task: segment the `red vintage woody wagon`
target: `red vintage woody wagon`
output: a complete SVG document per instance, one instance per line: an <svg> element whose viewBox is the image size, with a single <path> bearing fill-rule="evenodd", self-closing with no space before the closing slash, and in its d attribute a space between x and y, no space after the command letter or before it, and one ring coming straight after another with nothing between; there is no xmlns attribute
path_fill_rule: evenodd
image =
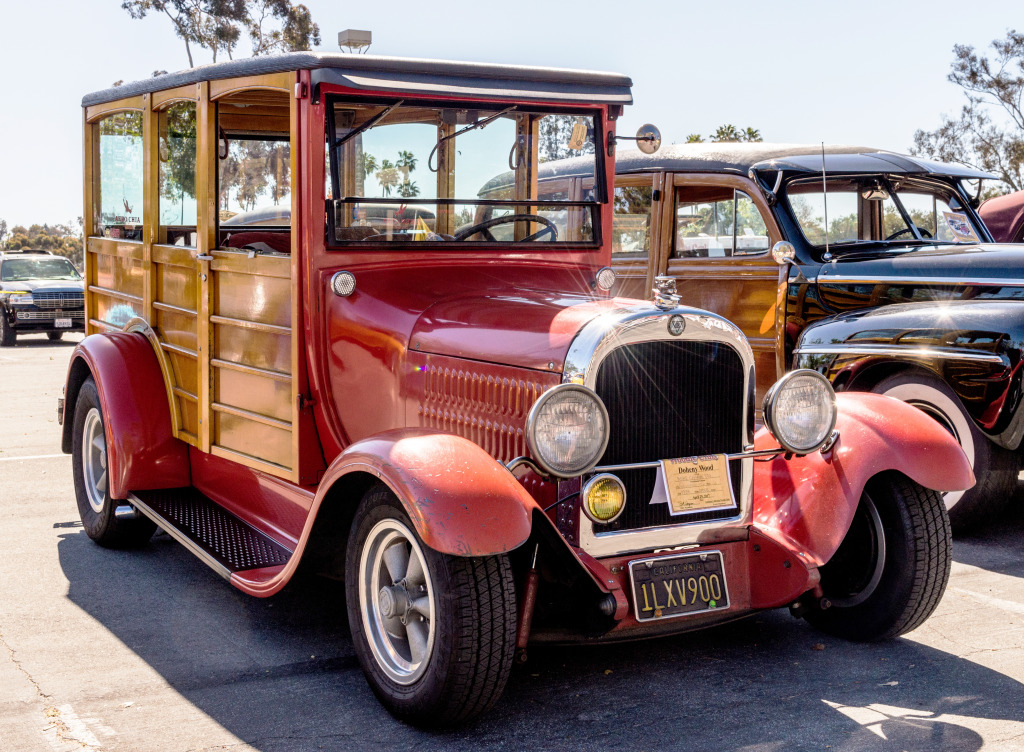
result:
<svg viewBox="0 0 1024 752"><path fill-rule="evenodd" d="M956 442L932 420L896 400L869 394L835 395L825 379L810 371L789 372L770 390L763 407L766 427L756 432L752 351L738 328L719 316L682 306L666 284L652 302L610 297L611 210L617 118L631 99L629 78L604 73L357 56L295 53L210 66L109 89L84 97L87 336L72 355L61 414L84 529L101 546L143 545L158 524L237 588L259 597L273 596L302 566L345 580L352 640L371 688L393 714L425 726L461 723L495 704L519 651L533 641L613 641L693 630L784 605L831 633L868 640L904 634L928 617L944 591L950 564L949 526L939 492L969 487L974 478ZM574 193L554 179L538 183L538 166L572 154L591 156L593 172ZM497 195L486 183L510 169L516 178Z"/></svg>

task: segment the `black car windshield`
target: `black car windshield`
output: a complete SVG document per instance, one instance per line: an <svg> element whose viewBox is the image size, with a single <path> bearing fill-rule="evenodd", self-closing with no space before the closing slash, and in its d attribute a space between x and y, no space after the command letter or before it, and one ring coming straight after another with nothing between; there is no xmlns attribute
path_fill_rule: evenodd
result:
<svg viewBox="0 0 1024 752"><path fill-rule="evenodd" d="M0 281L20 281L41 279L52 280L80 280L81 276L75 268L67 259L59 257L51 258L13 259L6 259L0 267Z"/></svg>
<svg viewBox="0 0 1024 752"><path fill-rule="evenodd" d="M983 238L952 186L936 181L898 175L828 176L827 190L823 190L821 177L794 180L786 188L787 200L793 215L807 242L815 246L826 246L826 215L828 230L828 246L859 245L867 243L922 243L979 243Z"/></svg>

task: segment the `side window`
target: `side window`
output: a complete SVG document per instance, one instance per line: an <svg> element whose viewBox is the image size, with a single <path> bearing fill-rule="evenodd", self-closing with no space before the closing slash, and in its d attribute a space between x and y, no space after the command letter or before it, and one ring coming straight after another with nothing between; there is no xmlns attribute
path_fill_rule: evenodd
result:
<svg viewBox="0 0 1024 752"><path fill-rule="evenodd" d="M94 165L93 203L94 231L97 236L119 239L142 240L143 208L143 121L141 112L123 112L104 117L98 124L97 160Z"/></svg>
<svg viewBox="0 0 1024 752"><path fill-rule="evenodd" d="M614 191L613 210L613 241L612 252L613 258L648 258L650 253L651 214L653 195L653 189L651 185L643 186L617 186Z"/></svg>
<svg viewBox="0 0 1024 752"><path fill-rule="evenodd" d="M735 212L736 220L734 253L739 254L759 253L769 249L770 243L764 219L756 205L748 194L737 190L735 196Z"/></svg>
<svg viewBox="0 0 1024 752"><path fill-rule="evenodd" d="M277 92L243 91L220 99L217 104L218 146L218 248L244 248L262 253L291 253L291 159L289 101L286 94Z"/></svg>
<svg viewBox="0 0 1024 752"><path fill-rule="evenodd" d="M769 242L765 221L750 196L742 191L718 186L684 186L676 189L675 235L674 256L679 257L722 257L758 253L768 250Z"/></svg>
<svg viewBox="0 0 1024 752"><path fill-rule="evenodd" d="M193 102L173 104L159 114L159 243L195 247L197 215L196 190L196 107Z"/></svg>

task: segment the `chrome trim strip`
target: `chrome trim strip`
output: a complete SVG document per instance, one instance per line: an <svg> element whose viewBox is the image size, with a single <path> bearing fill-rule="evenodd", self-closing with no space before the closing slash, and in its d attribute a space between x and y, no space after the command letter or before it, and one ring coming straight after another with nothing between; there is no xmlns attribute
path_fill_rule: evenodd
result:
<svg viewBox="0 0 1024 752"><path fill-rule="evenodd" d="M157 525L219 575L229 581L232 574L230 570L210 555L171 522L166 519L143 502L134 493L128 493L128 499L135 508L154 521Z"/></svg>
<svg viewBox="0 0 1024 752"><path fill-rule="evenodd" d="M904 276L883 278L830 275L827 270L820 270L817 276L817 284L875 284L896 285L919 284L936 284L971 287L984 286L1009 287L1024 287L1024 280L1018 279L946 277L914 277Z"/></svg>
<svg viewBox="0 0 1024 752"><path fill-rule="evenodd" d="M639 469L654 469L661 465L662 460L650 462L635 463L601 466L595 466L592 471L596 473L603 472L612 472L620 470ZM726 459L730 460L759 457L772 456L784 454L788 451L781 447L766 450L748 451L737 453L729 453L725 454ZM811 454L817 451L821 451L816 449L803 454Z"/></svg>
<svg viewBox="0 0 1024 752"><path fill-rule="evenodd" d="M849 345L837 344L828 346L802 346L794 349L794 355L812 354L857 355L890 355L968 360L1006 364L1007 362L1004 356L993 354L966 351L942 350L933 348L913 347L896 347L884 345L877 346L865 345Z"/></svg>
<svg viewBox="0 0 1024 752"><path fill-rule="evenodd" d="M647 303L604 314L593 319L580 330L569 348L563 373L563 382L581 384L595 390L597 374L603 361L615 349L625 345L653 341L712 341L732 347L740 357L744 373L744 395L750 395L750 383L754 373L754 357L749 343L740 330L725 318L699 309L680 307L664 310ZM751 522L752 512L753 454L740 455L740 487L738 496L739 514L731 518L708 520L635 530L594 533L593 524L581 509L579 524L581 549L595 557L618 555L701 542L707 531L728 528L743 528ZM753 445L753 433L749 430L751 405L744 396L741 446ZM686 323L682 334L674 336L668 332L668 322L674 316L682 316ZM612 470L610 465L593 470ZM643 503L649 500L633 501Z"/></svg>

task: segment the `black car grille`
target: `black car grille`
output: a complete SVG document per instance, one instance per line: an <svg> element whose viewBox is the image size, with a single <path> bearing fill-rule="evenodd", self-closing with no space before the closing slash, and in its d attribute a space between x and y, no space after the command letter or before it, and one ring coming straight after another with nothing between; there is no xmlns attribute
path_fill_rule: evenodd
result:
<svg viewBox="0 0 1024 752"><path fill-rule="evenodd" d="M84 294L81 292L59 292L35 291L32 295L34 305L41 309L55 309L84 308Z"/></svg>
<svg viewBox="0 0 1024 752"><path fill-rule="evenodd" d="M611 438L599 465L615 465L741 451L743 442L745 392L743 363L738 353L728 345L715 342L676 340L639 343L618 348L602 362L596 381L596 390L609 411ZM594 525L594 533L636 529L736 516L737 509L702 512L672 517L667 504L649 504L657 476L656 468L614 471L626 486L627 504L621 516L609 525ZM739 499L740 476L738 463L733 462L730 467L735 499Z"/></svg>

